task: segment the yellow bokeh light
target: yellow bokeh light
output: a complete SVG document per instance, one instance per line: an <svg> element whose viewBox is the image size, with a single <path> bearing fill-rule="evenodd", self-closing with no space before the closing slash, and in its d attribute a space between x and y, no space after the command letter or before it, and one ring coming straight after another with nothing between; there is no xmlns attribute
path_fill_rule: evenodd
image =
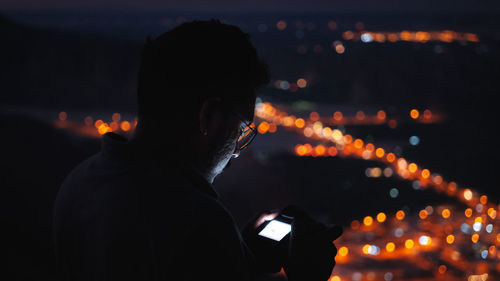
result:
<svg viewBox="0 0 500 281"><path fill-rule="evenodd" d="M471 200L473 195L471 190L469 189L465 189L463 195L464 199L468 201Z"/></svg>
<svg viewBox="0 0 500 281"><path fill-rule="evenodd" d="M421 176L425 179L429 178L430 176L430 171L427 169L423 169L421 173Z"/></svg>
<svg viewBox="0 0 500 281"><path fill-rule="evenodd" d="M385 221L386 220L386 216L385 213L382 212L376 215L378 216L376 217L377 221L381 223Z"/></svg>
<svg viewBox="0 0 500 281"><path fill-rule="evenodd" d="M415 173L417 171L418 167L415 163L411 163L408 165L408 169L411 173Z"/></svg>
<svg viewBox="0 0 500 281"><path fill-rule="evenodd" d="M341 278L338 276L332 276L327 280L330 281L341 281Z"/></svg>
<svg viewBox="0 0 500 281"><path fill-rule="evenodd" d="M325 127L322 132L323 136L328 137L332 136L333 132L331 128L327 127Z"/></svg>
<svg viewBox="0 0 500 281"><path fill-rule="evenodd" d="M372 225L373 221L373 218L370 216L366 216L363 221L364 225L368 226Z"/></svg>
<svg viewBox="0 0 500 281"><path fill-rule="evenodd" d="M341 256L347 256L349 251L348 252L348 248L346 247L342 247L338 250L338 254Z"/></svg>
<svg viewBox="0 0 500 281"><path fill-rule="evenodd" d="M337 129L334 129L332 133L332 136L333 140L338 141L340 141L343 137L343 135L341 131Z"/></svg>
<svg viewBox="0 0 500 281"><path fill-rule="evenodd" d="M442 217L446 219L450 217L451 213L449 209L444 209L442 212Z"/></svg>
<svg viewBox="0 0 500 281"><path fill-rule="evenodd" d="M405 241L405 247L408 249L410 249L414 247L414 241L411 239L409 239Z"/></svg>
<svg viewBox="0 0 500 281"><path fill-rule="evenodd" d="M369 254L370 245L367 244L363 246L362 251L364 254Z"/></svg>
<svg viewBox="0 0 500 281"><path fill-rule="evenodd" d="M392 242L390 242L386 244L386 250L389 252L393 252L395 249L395 244Z"/></svg>
<svg viewBox="0 0 500 281"><path fill-rule="evenodd" d="M454 235L451 235L451 234L446 237L446 241L449 245L450 244L454 243L455 239Z"/></svg>
<svg viewBox="0 0 500 281"><path fill-rule="evenodd" d="M482 223L483 221L481 217L476 217L474 221L476 222L474 223Z"/></svg>
<svg viewBox="0 0 500 281"><path fill-rule="evenodd" d="M109 128L107 123L104 123L100 125L98 129L98 133L102 135L106 134L107 132L111 131L111 128Z"/></svg>
<svg viewBox="0 0 500 281"><path fill-rule="evenodd" d="M377 148L375 151L375 153L378 158L382 158L384 156L385 152L383 148Z"/></svg>
<svg viewBox="0 0 500 281"><path fill-rule="evenodd" d="M488 216L490 216L490 218L495 219L497 214L497 211L493 208L489 208L487 212Z"/></svg>

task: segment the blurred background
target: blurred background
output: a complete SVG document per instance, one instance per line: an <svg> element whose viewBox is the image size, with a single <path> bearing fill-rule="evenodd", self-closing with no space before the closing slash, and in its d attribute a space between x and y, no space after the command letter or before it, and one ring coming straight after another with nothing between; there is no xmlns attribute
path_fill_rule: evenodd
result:
<svg viewBox="0 0 500 281"><path fill-rule="evenodd" d="M236 25L249 34L260 55L270 66L272 81L259 92L255 121L259 134L252 144L215 183L218 192L240 226L261 210L281 208L289 204L301 205L317 219L344 227L344 236L335 242L340 251L330 281L351 280L500 280L499 189L498 103L500 68L500 5L495 1L346 1L215 1L209 4L195 0L165 3L152 0L142 1L140 5L131 1L68 1L0 0L0 122L2 155L0 159L0 204L3 229L2 249L7 259L7 266L0 274L12 280L53 279L54 270L51 234L51 212L56 193L64 177L80 162L100 150L100 138L105 132L113 131L128 137L136 125L135 100L140 52L147 36L154 37L186 21L215 18Z"/></svg>

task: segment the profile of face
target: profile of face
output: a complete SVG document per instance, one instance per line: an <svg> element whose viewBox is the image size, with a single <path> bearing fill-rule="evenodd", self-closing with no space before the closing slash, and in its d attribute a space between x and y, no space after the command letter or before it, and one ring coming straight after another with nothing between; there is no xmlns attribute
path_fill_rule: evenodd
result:
<svg viewBox="0 0 500 281"><path fill-rule="evenodd" d="M229 167L233 158L237 158L241 152L238 148L238 140L242 133L242 128L253 121L253 113L255 105L255 98L244 106L236 106L232 109L226 107L218 106L213 107L211 114L211 118L207 121L208 129L207 134L208 144L207 142L208 154L207 165L209 177L209 181L212 183L216 176L222 173L225 168Z"/></svg>

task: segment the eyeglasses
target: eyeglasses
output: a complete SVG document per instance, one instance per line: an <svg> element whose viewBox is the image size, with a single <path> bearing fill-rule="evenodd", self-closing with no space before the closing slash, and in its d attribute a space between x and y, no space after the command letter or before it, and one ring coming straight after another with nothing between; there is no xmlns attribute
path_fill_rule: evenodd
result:
<svg viewBox="0 0 500 281"><path fill-rule="evenodd" d="M257 132L254 122L250 123L245 122L243 118L238 114L230 110L231 113L240 119L243 124L239 126L241 132L239 138L238 136L237 145L237 151L240 151L247 147L253 140L256 136Z"/></svg>

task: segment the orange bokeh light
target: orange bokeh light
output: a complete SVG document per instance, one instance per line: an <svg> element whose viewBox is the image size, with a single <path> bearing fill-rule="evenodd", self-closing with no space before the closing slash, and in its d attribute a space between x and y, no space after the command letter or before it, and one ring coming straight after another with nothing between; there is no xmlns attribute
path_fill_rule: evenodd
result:
<svg viewBox="0 0 500 281"><path fill-rule="evenodd" d="M67 114L67 113L63 111L59 113L58 116L59 120L63 121L67 120L68 115Z"/></svg>
<svg viewBox="0 0 500 281"><path fill-rule="evenodd" d="M358 149L361 149L363 145L363 141L360 139L356 139L354 142L354 147Z"/></svg>
<svg viewBox="0 0 500 281"><path fill-rule="evenodd" d="M419 116L419 111L415 109L413 109L410 111L410 115L412 119L417 119Z"/></svg>
<svg viewBox="0 0 500 281"><path fill-rule="evenodd" d="M303 78L301 78L297 80L297 86L300 88L305 88L307 85L307 81Z"/></svg>
<svg viewBox="0 0 500 281"><path fill-rule="evenodd" d="M338 111L336 111L333 116L334 120L339 121L341 121L343 117L343 116L342 112Z"/></svg>
<svg viewBox="0 0 500 281"><path fill-rule="evenodd" d="M421 210L419 213L419 217L422 219L426 219L428 216L428 214L426 210Z"/></svg>
<svg viewBox="0 0 500 281"><path fill-rule="evenodd" d="M131 126L130 122L126 121L122 121L120 126L123 131L129 131L131 127Z"/></svg>
<svg viewBox="0 0 500 281"><path fill-rule="evenodd" d="M477 234L473 234L471 238L471 240L473 243L477 243L479 239L479 235Z"/></svg>
<svg viewBox="0 0 500 281"><path fill-rule="evenodd" d="M309 117L311 120L311 121L315 122L313 121L318 121L319 119L319 115L318 113L313 111L313 112L310 113Z"/></svg>
<svg viewBox="0 0 500 281"><path fill-rule="evenodd" d="M329 147L328 150L328 154L331 156L335 156L339 153L338 152L337 148L332 146L333 147Z"/></svg>
<svg viewBox="0 0 500 281"><path fill-rule="evenodd" d="M471 217L473 212L471 208L467 208L465 211L465 216L467 217Z"/></svg>
<svg viewBox="0 0 500 281"><path fill-rule="evenodd" d="M388 153L386 157L387 161L391 163L395 161L396 157L394 153Z"/></svg>
<svg viewBox="0 0 500 281"><path fill-rule="evenodd" d="M377 118L381 120L385 120L386 118L386 114L384 110L379 110L377 113Z"/></svg>
<svg viewBox="0 0 500 281"><path fill-rule="evenodd" d="M281 21L278 21L276 25L277 29L281 31L285 29L287 27L287 23L283 20L279 20Z"/></svg>
<svg viewBox="0 0 500 281"><path fill-rule="evenodd" d="M400 210L396 213L396 219L401 220L403 220L405 216L405 215L404 211Z"/></svg>
<svg viewBox="0 0 500 281"><path fill-rule="evenodd" d="M297 118L295 121L295 126L298 128L303 128L305 125L305 120L301 118Z"/></svg>

